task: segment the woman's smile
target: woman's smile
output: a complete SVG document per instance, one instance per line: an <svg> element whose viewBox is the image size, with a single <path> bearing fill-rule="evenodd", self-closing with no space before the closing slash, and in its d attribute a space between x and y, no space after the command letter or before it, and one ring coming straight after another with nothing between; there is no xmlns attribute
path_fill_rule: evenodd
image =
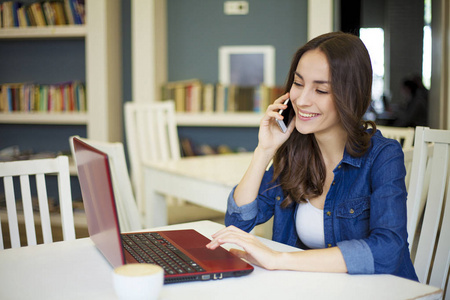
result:
<svg viewBox="0 0 450 300"><path fill-rule="evenodd" d="M298 113L300 119L305 120L309 120L320 115L321 114L315 113L313 113L305 111L299 110Z"/></svg>

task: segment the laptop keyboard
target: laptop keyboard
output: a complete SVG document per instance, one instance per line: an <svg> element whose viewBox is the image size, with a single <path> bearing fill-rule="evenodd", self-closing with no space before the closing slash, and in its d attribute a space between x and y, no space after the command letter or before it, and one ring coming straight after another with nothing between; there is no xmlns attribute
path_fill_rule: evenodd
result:
<svg viewBox="0 0 450 300"><path fill-rule="evenodd" d="M167 275L171 275L191 273L201 272L206 271L190 258L178 249L156 232L150 233L141 233L121 235L124 247L139 263L149 263L156 264L162 267Z"/></svg>

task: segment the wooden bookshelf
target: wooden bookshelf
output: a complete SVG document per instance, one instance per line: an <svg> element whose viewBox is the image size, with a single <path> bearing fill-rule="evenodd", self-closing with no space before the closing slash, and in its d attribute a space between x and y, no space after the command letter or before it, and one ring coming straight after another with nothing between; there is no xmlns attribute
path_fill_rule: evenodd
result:
<svg viewBox="0 0 450 300"><path fill-rule="evenodd" d="M7 113L0 113L0 123L15 124L49 124L72 125L87 125L89 122L89 117L87 113L77 112L54 112L50 113L44 112L11 112Z"/></svg>
<svg viewBox="0 0 450 300"><path fill-rule="evenodd" d="M0 31L0 39L43 39L60 38L64 39L71 38L85 38L87 31L87 27L84 25L63 25L58 26L49 26L35 27L1 28Z"/></svg>
<svg viewBox="0 0 450 300"><path fill-rule="evenodd" d="M56 125L65 124L86 125L88 138L104 141L122 141L122 115L121 44L121 25L120 21L121 0L85 0L86 17L86 25L66 25L16 28L0 28L0 40L11 40L24 39L28 40L57 39L83 39L85 43L86 71L86 90L87 112L12 112L0 113L0 123L19 124L52 124Z"/></svg>
<svg viewBox="0 0 450 300"><path fill-rule="evenodd" d="M172 82L168 82L162 85L162 99L172 99L175 104L177 126L188 126L199 127L203 126L212 127L259 127L260 121L267 107L272 100L280 97L283 93L284 88L280 86L271 86L262 85L251 87L245 86L214 84L209 83L205 84L196 78L187 80Z"/></svg>

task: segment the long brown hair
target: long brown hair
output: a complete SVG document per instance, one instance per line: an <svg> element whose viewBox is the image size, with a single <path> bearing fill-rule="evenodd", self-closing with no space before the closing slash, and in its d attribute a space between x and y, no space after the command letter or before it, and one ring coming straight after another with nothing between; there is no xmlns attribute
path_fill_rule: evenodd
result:
<svg viewBox="0 0 450 300"><path fill-rule="evenodd" d="M331 91L340 120L347 134L346 151L355 158L361 156L370 148L370 140L377 128L372 121L364 121L362 117L370 105L371 100L372 70L370 57L366 48L358 37L350 34L339 32L332 32L314 38L298 50L295 54L292 61L285 88L288 93L294 81L294 73L303 54L311 50L318 49L324 53L327 58L330 70L331 84ZM274 180L279 177L281 187L288 194L281 206L286 207L293 203L316 197L322 194L326 175L326 168L314 134L303 135L295 129L287 141L278 149L273 159L274 171ZM370 124L372 131L366 131Z"/></svg>

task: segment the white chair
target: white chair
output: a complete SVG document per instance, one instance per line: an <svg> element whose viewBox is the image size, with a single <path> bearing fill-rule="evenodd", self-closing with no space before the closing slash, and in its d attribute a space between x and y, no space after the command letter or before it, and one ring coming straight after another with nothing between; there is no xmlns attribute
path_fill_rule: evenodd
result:
<svg viewBox="0 0 450 300"><path fill-rule="evenodd" d="M450 136L450 130L436 130L417 126L415 136L413 161L411 172L410 187L408 193L408 212L409 216L408 225L409 242L412 247L412 256L417 274L420 282L433 285L447 290L446 300L450 298L448 287L448 280L450 264L450 196L449 192ZM424 190L428 190L424 198ZM432 149L432 156L428 153Z"/></svg>
<svg viewBox="0 0 450 300"><path fill-rule="evenodd" d="M406 187L408 190L410 180L411 172L413 157L413 148L411 148L403 150L404 154L404 160L406 172L405 181Z"/></svg>
<svg viewBox="0 0 450 300"><path fill-rule="evenodd" d="M400 142L402 146L403 149L409 149L413 147L415 130L411 127L401 127L381 126L377 126L377 129L380 130L383 136L389 138L394 139Z"/></svg>
<svg viewBox="0 0 450 300"><path fill-rule="evenodd" d="M119 223L121 231L124 232L135 231L143 229L143 219L138 210L127 168L123 144L118 142L114 143L96 141L91 139L81 138L77 136L76 137L97 149L107 154L109 161L112 177L114 193L118 212ZM74 157L73 137L69 137L70 144L73 157Z"/></svg>
<svg viewBox="0 0 450 300"><path fill-rule="evenodd" d="M162 102L150 103L127 102L125 105L125 124L128 153L130 161L133 187L134 187L139 210L145 215L145 209L146 205L145 196L145 186L142 166L144 162L177 160L181 158L177 126L175 116L175 106L173 100L167 100ZM223 221L223 213L189 203L182 199L178 199L168 196L165 202L160 204L168 207L169 215L161 217L164 223L174 223L194 221L204 219L214 219L221 218Z"/></svg>
<svg viewBox="0 0 450 300"><path fill-rule="evenodd" d="M136 195L139 210L145 213L145 201L142 163L145 161L161 161L176 160L180 158L180 149L176 122L175 117L175 106L173 101L170 100L162 102L150 103L126 102L125 106L125 124L127 145L131 168L132 180Z"/></svg>
<svg viewBox="0 0 450 300"><path fill-rule="evenodd" d="M3 179L5 189L6 203L6 211L11 242L11 247L16 248L21 247L19 228L18 213L16 207L16 200L14 190L14 182L13 178L20 177L20 186L27 242L27 246L36 245L37 241L35 219L37 224L39 218L42 229L43 243L45 244L53 242L52 228L48 202L45 174L56 174L58 182L59 201L62 231L64 240L75 240L75 232L69 170L68 156L58 156L60 157L49 159L41 159L7 162L0 163L0 175ZM36 180L36 188L39 206L39 215L34 215L33 211L30 181L30 176L34 176ZM3 237L0 234L0 249L4 249ZM1 222L0 224L0 233L2 233Z"/></svg>

